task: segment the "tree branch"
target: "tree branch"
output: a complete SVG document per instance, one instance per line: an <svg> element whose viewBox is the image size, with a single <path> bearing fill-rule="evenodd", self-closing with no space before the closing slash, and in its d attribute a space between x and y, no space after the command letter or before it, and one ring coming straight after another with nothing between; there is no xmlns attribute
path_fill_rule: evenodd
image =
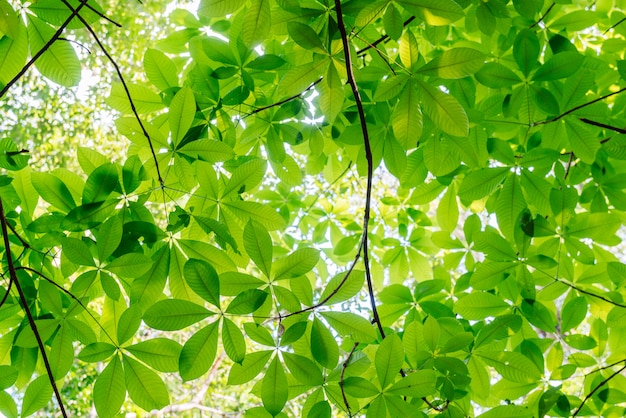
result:
<svg viewBox="0 0 626 418"><path fill-rule="evenodd" d="M118 64L112 57L93 29L83 17L77 14L78 7L76 10L65 0L61 0L66 7L73 11L73 15L76 15L77 17L90 33L98 45L101 50L113 66L119 78L130 104L132 112L148 142L152 155L154 161L159 183L163 189L164 181L162 178L155 150L151 139L141 120L137 111L126 82ZM87 0L80 0L83 2Z"/></svg>
<svg viewBox="0 0 626 418"><path fill-rule="evenodd" d="M583 104L570 109L555 117L544 121L535 123L533 126L537 126L557 121L566 116L580 109L596 103L614 95L619 94L626 91L626 87L619 90L605 95Z"/></svg>
<svg viewBox="0 0 626 418"><path fill-rule="evenodd" d="M302 92L272 104L257 108L246 114L243 118L246 118L262 111L287 103L300 97L305 93L311 90L317 84L322 81L322 77L320 77L310 85Z"/></svg>
<svg viewBox="0 0 626 418"><path fill-rule="evenodd" d="M606 384L612 379L626 369L626 365L621 368L605 379L601 382L589 393L585 397L582 402L572 415L572 417L576 417L579 413L585 404L599 389Z"/></svg>
<svg viewBox="0 0 626 418"><path fill-rule="evenodd" d="M371 203L373 176L373 159L370 141L363 104L361 98L354 76L352 67L350 49L348 38L341 8L341 0L335 0L335 10L337 17L338 28L342 38L348 83L351 87L358 111L367 163L367 180L365 206L363 221L363 234L361 246L362 247L367 286L374 320L378 327L381 336L385 339L385 334L379 317L373 287L369 259L368 237Z"/></svg>
<svg viewBox="0 0 626 418"><path fill-rule="evenodd" d="M50 47L60 36L64 30L69 24L74 17L81 17L78 13L86 4L86 0L79 0L80 4L76 9L70 8L72 12L46 44L34 55L31 58L15 77L8 82L0 91L0 98L2 98L7 91L22 77L41 55L47 51Z"/></svg>
<svg viewBox="0 0 626 418"><path fill-rule="evenodd" d="M29 324L37 341L38 346L41 353L45 368L63 417L66 418L67 414L58 388L56 384L48 358L46 353L44 344L42 340L29 307L28 301L18 280L10 249L10 244L9 240L7 223L1 197L0 199L0 223L2 231L6 258L9 272L11 279L15 286L28 319Z"/></svg>
<svg viewBox="0 0 626 418"><path fill-rule="evenodd" d="M360 50L356 52L356 55L360 57L361 56L365 54L366 51L370 49L375 47L382 42L385 42L389 40L389 35L386 34L381 37L372 43L367 45L367 46ZM412 22L415 18L415 16L412 16L406 20L403 24L403 27L405 27Z"/></svg>
<svg viewBox="0 0 626 418"><path fill-rule="evenodd" d="M343 362L341 371L339 384L341 391L344 403L349 417L352 417L352 412L351 414L350 406L345 393L344 386L344 378L345 372L354 353L359 344L358 342L355 342L353 348L349 353L345 361Z"/></svg>
<svg viewBox="0 0 626 418"><path fill-rule="evenodd" d="M116 342L109 334L107 331L94 316L89 310L74 294L57 283L39 271L27 266L19 266L15 268L16 271L21 270L28 271L37 275L59 289L80 305L83 309L96 323L108 338L115 347L119 348Z"/></svg>
<svg viewBox="0 0 626 418"><path fill-rule="evenodd" d="M555 5L557 3L553 2L552 3L548 8L544 14L534 23L529 27L532 28L540 24L547 16Z"/></svg>
<svg viewBox="0 0 626 418"><path fill-rule="evenodd" d="M617 132L622 134L626 134L626 129L619 128L614 126L605 124L598 122L585 118L580 118L578 119L584 123L598 127L599 127Z"/></svg>

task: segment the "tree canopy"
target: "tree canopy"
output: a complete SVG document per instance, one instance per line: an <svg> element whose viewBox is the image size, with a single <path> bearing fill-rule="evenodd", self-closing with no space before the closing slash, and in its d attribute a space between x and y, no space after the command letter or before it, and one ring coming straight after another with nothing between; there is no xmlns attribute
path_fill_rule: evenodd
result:
<svg viewBox="0 0 626 418"><path fill-rule="evenodd" d="M0 299L0 414L26 417L43 409L65 416L89 413L70 405L76 371L84 370L97 416L112 417L135 411L230 413L204 393L181 406L179 388L217 376L247 395L245 417L461 417L626 416L626 269L623 240L626 215L626 6L612 0L200 0L193 11L174 9L161 39L148 41L149 30L140 23L120 30L117 17L133 22L127 7L88 0L0 1L0 103L6 115L0 137L0 213L2 264ZM17 114L21 105L36 107L25 79L36 69L49 97L62 88L71 93L86 75L86 46L97 58L90 69L108 73L106 106L97 116L115 115L116 134L97 135L98 145L62 146L76 160L36 165L51 147L25 135ZM129 70L135 64L108 43L121 30L141 61L142 75ZM77 111L59 127L70 145L76 129L99 130ZM55 122L35 113L29 120L44 129Z"/></svg>

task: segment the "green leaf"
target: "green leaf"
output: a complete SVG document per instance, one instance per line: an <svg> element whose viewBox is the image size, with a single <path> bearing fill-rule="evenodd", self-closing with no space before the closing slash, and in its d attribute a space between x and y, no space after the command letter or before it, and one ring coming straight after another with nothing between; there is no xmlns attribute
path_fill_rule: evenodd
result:
<svg viewBox="0 0 626 418"><path fill-rule="evenodd" d="M336 275L328 282L320 297L320 301L324 301L328 298L329 299L323 304L327 306L345 301L357 295L362 288L365 280L365 275L363 271L359 270L351 270L353 271L343 272Z"/></svg>
<svg viewBox="0 0 626 418"><path fill-rule="evenodd" d="M255 202L249 201L239 201L222 202L221 207L226 211L231 213L238 218L247 223L251 219L258 222L262 225L269 231L285 228L285 221L272 207Z"/></svg>
<svg viewBox="0 0 626 418"><path fill-rule="evenodd" d="M300 248L283 258L276 261L274 271L274 280L291 279L308 273L317 263L319 259L319 250L312 248Z"/></svg>
<svg viewBox="0 0 626 418"><path fill-rule="evenodd" d="M423 66L416 70L416 72L425 75L438 77L446 79L459 79L474 74L483 67L485 59L485 54L475 49L462 47L464 48L453 48L445 51Z"/></svg>
<svg viewBox="0 0 626 418"><path fill-rule="evenodd" d="M614 213L584 213L576 214L567 225L566 230L567 235L574 237L585 238L590 238L597 242L609 244L616 243L614 235L621 225L620 217Z"/></svg>
<svg viewBox="0 0 626 418"><path fill-rule="evenodd" d="M313 357L319 364L328 369L333 369L336 365L338 360L339 354L337 343L329 329L318 319L314 318L311 330L310 346Z"/></svg>
<svg viewBox="0 0 626 418"><path fill-rule="evenodd" d="M138 406L147 411L155 409L161 409L169 404L169 395L166 386L157 374L142 364L124 355L124 367L125 381L129 396Z"/></svg>
<svg viewBox="0 0 626 418"><path fill-rule="evenodd" d="M465 177L459 188L459 196L464 202L471 203L472 201L480 199L491 194L501 183L507 175L509 168L505 167L495 167L493 168L484 168L470 172Z"/></svg>
<svg viewBox="0 0 626 418"><path fill-rule="evenodd" d="M148 257L143 254L137 253L128 253L114 259L103 268L123 278L136 278L149 271L153 264L153 261Z"/></svg>
<svg viewBox="0 0 626 418"><path fill-rule="evenodd" d="M375 360L375 366L379 382L382 388L384 389L395 381L404 362L404 349L400 337L396 334L390 334L383 340L376 351Z"/></svg>
<svg viewBox="0 0 626 418"><path fill-rule="evenodd" d="M240 193L240 190L249 190L258 184L262 180L267 168L267 164L265 160L259 159L252 159L242 164L236 168L227 183L222 192L222 197L226 197L233 191Z"/></svg>
<svg viewBox="0 0 626 418"><path fill-rule="evenodd" d="M91 254L89 247L81 240L76 238L66 237L68 238L63 238L62 243L63 247L62 247L64 256L73 263L80 265L91 266L95 266L95 263Z"/></svg>
<svg viewBox="0 0 626 418"><path fill-rule="evenodd" d="M495 368L497 372L501 374L506 379L512 382L523 383L532 383L536 382L541 378L541 374L533 363L527 357L522 354L517 352L501 351L480 351L475 354L481 357L489 365Z"/></svg>
<svg viewBox="0 0 626 418"><path fill-rule="evenodd" d="M194 292L208 302L219 308L220 304L220 282L216 271L207 261L191 258L184 264L184 276L187 283Z"/></svg>
<svg viewBox="0 0 626 418"><path fill-rule="evenodd" d="M122 313L118 322L117 333L118 344L123 344L129 340L134 336L138 329L141 323L141 308L137 305L133 305Z"/></svg>
<svg viewBox="0 0 626 418"><path fill-rule="evenodd" d="M233 149L226 143L210 139L201 139L203 140L198 140L187 143L178 150L179 153L188 155L198 159L212 163L228 160L234 156Z"/></svg>
<svg viewBox="0 0 626 418"><path fill-rule="evenodd" d="M268 296L267 292L257 289L251 289L244 291L235 297L230 303L225 312L233 314L241 315L253 313L262 306Z"/></svg>
<svg viewBox="0 0 626 418"><path fill-rule="evenodd" d="M101 342L97 342L88 345L82 349L78 356L79 359L86 362L100 362L110 357L115 352L116 348L114 345L107 343Z"/></svg>
<svg viewBox="0 0 626 418"><path fill-rule="evenodd" d="M564 332L568 331L576 327L584 320L587 315L588 303L585 297L580 296L570 300L564 304L561 314L561 330Z"/></svg>
<svg viewBox="0 0 626 418"><path fill-rule="evenodd" d="M34 187L43 199L57 208L65 212L68 212L77 206L76 205L71 193L63 181L51 174L47 173L32 172L31 175L31 180Z"/></svg>
<svg viewBox="0 0 626 418"><path fill-rule="evenodd" d="M124 372L119 357L116 355L98 376L93 388L93 395L94 403L98 416L105 418L117 415L126 397L126 386L124 378Z"/></svg>
<svg viewBox="0 0 626 418"><path fill-rule="evenodd" d="M14 10L9 3L5 0L0 0L0 33L14 39L18 36L19 32L19 28L20 20L18 16Z"/></svg>
<svg viewBox="0 0 626 418"><path fill-rule="evenodd" d="M96 244L98 252L98 259L102 262L108 259L119 245L122 239L123 227L121 219L117 217L113 217L101 225L98 231L93 233L97 237Z"/></svg>
<svg viewBox="0 0 626 418"><path fill-rule="evenodd" d="M459 299L455 306L456 312L466 319L471 320L480 320L491 316L495 316L510 308L510 306L499 297L490 293L482 292L478 293L472 293Z"/></svg>
<svg viewBox="0 0 626 418"><path fill-rule="evenodd" d="M419 370L406 375L405 376L384 392L396 395L407 396L418 398L434 395L436 392L436 385L437 377L434 371L430 370Z"/></svg>
<svg viewBox="0 0 626 418"><path fill-rule="evenodd" d="M58 41L49 46L35 63L36 68L40 71L42 75L54 82L66 87L72 87L78 85L81 78L81 71L80 62L70 42L58 42ZM55 33L53 28L35 16L27 15L28 19L28 35L31 52L33 54L42 49Z"/></svg>
<svg viewBox="0 0 626 418"><path fill-rule="evenodd" d="M392 39L397 40L401 37L404 29L404 25L401 13L392 2L387 8L383 17L383 26L387 35Z"/></svg>
<svg viewBox="0 0 626 418"><path fill-rule="evenodd" d="M285 405L288 398L288 383L282 366L276 355L270 364L262 381L261 396L265 408L273 417L279 414Z"/></svg>
<svg viewBox="0 0 626 418"><path fill-rule="evenodd" d="M171 100L168 115L168 120L172 136L172 141L175 147L181 141L191 126L195 116L196 105L193 92L189 87L182 87Z"/></svg>
<svg viewBox="0 0 626 418"><path fill-rule="evenodd" d="M241 331L237 325L229 319L224 317L222 327L222 340L225 352L234 363L242 364L246 354L246 345L245 340Z"/></svg>
<svg viewBox="0 0 626 418"><path fill-rule="evenodd" d="M303 93L309 86L319 79L320 75L326 71L329 61L325 59L322 59L303 64L293 68L286 72L278 85L279 97L289 97L294 95Z"/></svg>
<svg viewBox="0 0 626 418"><path fill-rule="evenodd" d="M428 116L439 129L448 134L458 136L467 136L469 129L469 123L467 115L460 103L452 96L443 92L437 88L418 80L420 86L423 109Z"/></svg>
<svg viewBox="0 0 626 418"><path fill-rule="evenodd" d="M22 409L21 416L26 417L31 415L48 404L53 394L53 390L47 375L42 375L31 381L24 394L24 397L22 403Z"/></svg>
<svg viewBox="0 0 626 418"><path fill-rule="evenodd" d="M477 418L530 418L534 416L534 414L532 410L526 407L515 405L500 405L492 408L488 411L477 416Z"/></svg>
<svg viewBox="0 0 626 418"><path fill-rule="evenodd" d="M482 84L488 87L495 88L493 89L507 88L521 82L521 80L518 75L504 65L499 63L492 62L484 65L475 75L476 79Z"/></svg>
<svg viewBox="0 0 626 418"><path fill-rule="evenodd" d="M565 126L569 143L576 157L588 164L591 164L595 161L597 152L601 146L600 141L595 134L581 123L573 122L566 118Z"/></svg>
<svg viewBox="0 0 626 418"><path fill-rule="evenodd" d="M144 54L143 63L146 75L152 84L162 91L178 85L178 74L176 66L172 60L159 50L148 48Z"/></svg>
<svg viewBox="0 0 626 418"><path fill-rule="evenodd" d="M419 57L419 53L418 44L416 39L412 31L406 31L402 36L399 43L399 56L401 61L403 65L409 69L411 69L417 64Z"/></svg>
<svg viewBox="0 0 626 418"><path fill-rule="evenodd" d="M259 288L261 285L265 284L265 282L257 278L247 274L236 272L227 272L220 275L220 284L221 294L225 296L236 296L246 290Z"/></svg>
<svg viewBox="0 0 626 418"><path fill-rule="evenodd" d="M423 131L423 119L421 107L419 105L419 93L414 83L409 83L401 94L394 110L392 120L393 131L396 138L404 149L411 149L415 147Z"/></svg>
<svg viewBox="0 0 626 418"><path fill-rule="evenodd" d="M0 83L6 84L14 77L15 77L22 68L26 61L28 54L28 39L26 27L21 22L18 26L18 32L14 37L6 36L0 38Z"/></svg>
<svg viewBox="0 0 626 418"><path fill-rule="evenodd" d="M287 30L291 39L298 45L307 50L316 49L320 52L325 51L325 48L318 34L308 25L298 22L287 22Z"/></svg>
<svg viewBox="0 0 626 418"><path fill-rule="evenodd" d="M544 81L555 80L571 76L579 70L583 62L584 56L574 51L557 53L543 64L534 74L532 78L533 81Z"/></svg>
<svg viewBox="0 0 626 418"><path fill-rule="evenodd" d="M272 266L273 252L273 246L271 238L266 229L259 223L250 219L244 229L243 238L244 242L244 246L248 255L254 262L259 269L269 278Z"/></svg>
<svg viewBox="0 0 626 418"><path fill-rule="evenodd" d="M182 348L180 344L175 341L165 338L154 338L149 340L144 341L125 347L125 350L132 354L138 359L155 369L161 372L177 372L179 369L179 359Z"/></svg>
<svg viewBox="0 0 626 418"><path fill-rule="evenodd" d="M111 163L106 163L94 169L87 179L83 192L82 199L82 204L103 201L115 190L119 183L118 178L119 178L118 171L115 165Z"/></svg>
<svg viewBox="0 0 626 418"><path fill-rule="evenodd" d="M513 56L519 68L526 77L528 75L536 64L540 53L540 44L538 39L536 33L529 29L525 28L518 32L513 45Z"/></svg>
<svg viewBox="0 0 626 418"><path fill-rule="evenodd" d="M303 356L287 352L283 352L282 357L286 366L295 378L306 385L311 386L319 386L324 383L324 379L318 366L311 360Z"/></svg>
<svg viewBox="0 0 626 418"><path fill-rule="evenodd" d="M234 364L230 370L228 378L228 385L239 385L248 382L256 377L264 368L273 352L272 350L266 350L264 351L259 351L248 353L245 358L242 364Z"/></svg>
<svg viewBox="0 0 626 418"><path fill-rule="evenodd" d="M464 17L463 9L454 0L399 0L396 2L411 13L416 15L430 25L437 26L447 25Z"/></svg>
<svg viewBox="0 0 626 418"><path fill-rule="evenodd" d="M372 383L368 380L361 377L351 376L344 379L344 387L347 394L354 397L359 398L367 398L377 396L380 392L379 388L378 388Z"/></svg>
<svg viewBox="0 0 626 418"><path fill-rule="evenodd" d="M370 343L377 339L377 334L375 329L371 322L359 315L349 312L334 312L330 311L320 313L335 330L342 336L350 336L355 342Z"/></svg>
<svg viewBox="0 0 626 418"><path fill-rule="evenodd" d="M165 331L172 331L182 329L214 314L202 306L189 301L176 299L166 299L158 302L148 308L144 314L144 322L149 326L153 328Z"/></svg>
<svg viewBox="0 0 626 418"><path fill-rule="evenodd" d="M205 374L212 365L215 359L217 349L219 332L219 321L214 322L196 332L184 345L180 353L179 362L179 367L181 378L185 381L193 380Z"/></svg>
<svg viewBox="0 0 626 418"><path fill-rule="evenodd" d="M520 184L516 175L510 174L505 181L503 187L498 196L496 202L496 214L498 225L504 236L510 240L514 240L514 230L520 214L526 207L526 202L524 198Z"/></svg>
<svg viewBox="0 0 626 418"><path fill-rule="evenodd" d="M18 418L18 413L17 406L12 396L4 391L0 391L0 413L9 418Z"/></svg>
<svg viewBox="0 0 626 418"><path fill-rule="evenodd" d="M232 14L245 4L245 0L201 0L198 10L198 15L200 16L209 18L214 17L222 17L228 14Z"/></svg>
<svg viewBox="0 0 626 418"><path fill-rule="evenodd" d="M248 47L255 47L257 44L265 39L269 33L271 28L271 13L269 0L259 0L252 3L245 13L241 33L242 39Z"/></svg>

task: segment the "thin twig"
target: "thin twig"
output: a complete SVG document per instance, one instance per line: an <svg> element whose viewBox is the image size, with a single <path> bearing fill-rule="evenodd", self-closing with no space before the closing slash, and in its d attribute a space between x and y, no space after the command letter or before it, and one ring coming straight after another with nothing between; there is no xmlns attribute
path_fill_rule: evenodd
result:
<svg viewBox="0 0 626 418"><path fill-rule="evenodd" d="M17 277L16 271L11 254L7 223L1 197L0 199L0 223L2 231L4 243L6 259L11 280L13 282L18 293L25 312L27 316L29 324L37 341L48 377L56 398L63 417L67 418L67 414L49 362L45 349L44 343L42 340L36 325L26 297Z"/></svg>
<svg viewBox="0 0 626 418"><path fill-rule="evenodd" d="M557 3L553 2L548 8L544 14L539 18L539 20L534 23L529 27L532 28L540 24L547 16L555 5Z"/></svg>
<svg viewBox="0 0 626 418"><path fill-rule="evenodd" d="M161 174L155 150L151 139L138 113L133 99L132 98L126 82L118 64L112 57L95 32L82 16L78 15L76 16L86 28L92 36L101 50L113 66L119 78L128 99L132 111L142 131L148 142L155 164L158 180L162 188L164 184L164 181ZM65 0L61 0L65 6L72 10L74 15L76 15L75 11L71 5Z"/></svg>
<svg viewBox="0 0 626 418"><path fill-rule="evenodd" d="M0 91L0 98L2 98L7 91L22 77L41 55L47 51L50 47L60 36L64 30L69 24L73 18L77 16L80 18L79 12L86 4L86 0L78 0L81 2L76 9L70 8L72 12L50 39L39 51L37 51L18 73L18 74L9 81Z"/></svg>
<svg viewBox="0 0 626 418"><path fill-rule="evenodd" d="M312 89L316 85L322 81L322 77L320 77L305 89L304 91L272 104L257 108L246 114L243 118L246 118L262 111L287 103L300 97L304 94Z"/></svg>
<svg viewBox="0 0 626 418"><path fill-rule="evenodd" d="M598 122L585 118L579 118L580 121L584 123L598 127L599 127L617 132L622 134L626 134L626 129L619 128L614 126L605 124Z"/></svg>
<svg viewBox="0 0 626 418"><path fill-rule="evenodd" d="M88 4L85 6L97 15L102 18L116 26L120 28L122 27L122 25L113 20L101 12L95 9L95 8Z"/></svg>
<svg viewBox="0 0 626 418"><path fill-rule="evenodd" d="M605 379L596 386L592 391L588 393L579 406L572 415L572 417L576 417L583 407L586 402L603 386L616 376L626 369L626 365L621 368Z"/></svg>
<svg viewBox="0 0 626 418"><path fill-rule="evenodd" d="M10 276L6 292L0 302L0 308L5 304L8 297L9 296L13 280Z"/></svg>
<svg viewBox="0 0 626 418"><path fill-rule="evenodd" d="M566 116L580 109L585 107L596 103L614 95L619 94L626 91L626 87L619 90L605 95L583 104L570 109L555 117L547 120L535 123L534 126L545 124L557 121Z"/></svg>
<svg viewBox="0 0 626 418"><path fill-rule="evenodd" d="M375 41L369 44L365 47L356 52L356 55L359 56L363 55L368 50L375 47L382 42L385 42L389 40L389 35L386 34L381 37ZM412 22L415 18L415 16L412 16L406 20L403 24L403 27L405 27Z"/></svg>
<svg viewBox="0 0 626 418"><path fill-rule="evenodd" d="M352 349L349 353L345 361L343 362L341 371L339 384L341 391L344 403L349 417L352 417L352 415L347 397L345 393L344 386L344 378L345 372L354 353L359 344L358 342L355 342Z"/></svg>
<svg viewBox="0 0 626 418"><path fill-rule="evenodd" d="M625 17L621 19L616 23L604 31L603 34L605 34L619 25L625 21L626 21L626 17Z"/></svg>
<svg viewBox="0 0 626 418"><path fill-rule="evenodd" d="M348 83L351 87L358 111L367 163L367 180L365 206L363 221L363 227L362 248L366 279L373 317L378 327L380 333L383 339L386 337L378 314L372 281L369 259L368 237L371 203L373 176L373 158L365 114L360 94L354 76L351 61L350 47L342 12L340 0L335 0L335 10L337 17L338 28L342 38Z"/></svg>
<svg viewBox="0 0 626 418"><path fill-rule="evenodd" d="M74 294L57 283L42 273L37 270L27 266L19 266L15 267L16 271L21 270L28 271L37 275L59 289L71 298L81 306L86 313L92 318L112 343L114 345L119 348L115 340L109 335L107 331L100 323L91 312Z"/></svg>

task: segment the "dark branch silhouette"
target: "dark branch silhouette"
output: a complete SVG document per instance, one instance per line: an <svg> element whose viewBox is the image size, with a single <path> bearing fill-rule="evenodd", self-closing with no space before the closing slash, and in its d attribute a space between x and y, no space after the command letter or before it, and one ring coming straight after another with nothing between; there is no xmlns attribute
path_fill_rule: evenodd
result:
<svg viewBox="0 0 626 418"><path fill-rule="evenodd" d="M30 309L28 301L17 277L16 270L11 253L7 222L2 201L0 197L0 223L2 231L5 250L6 259L11 281L14 285L18 293L29 323L31 329L36 339L50 383L53 389L55 396L63 417L68 417L58 388L55 381L45 348L45 347Z"/></svg>

